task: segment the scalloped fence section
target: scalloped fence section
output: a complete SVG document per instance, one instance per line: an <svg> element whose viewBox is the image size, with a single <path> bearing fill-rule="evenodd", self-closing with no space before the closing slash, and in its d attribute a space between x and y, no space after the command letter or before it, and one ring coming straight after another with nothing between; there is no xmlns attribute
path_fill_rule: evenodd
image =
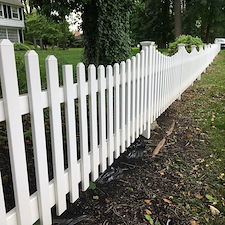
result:
<svg viewBox="0 0 225 225"><path fill-rule="evenodd" d="M17 72L13 44L8 40L0 40L0 72L2 93L3 97L0 101L0 122L4 122L6 126L8 148L13 188L12 194L15 200L14 208L6 209L6 199L4 191L4 179L0 179L0 225L31 225L40 220L41 225L52 225L51 208L55 205L57 215L62 214L67 208L66 194L69 194L71 204L79 198L79 187L84 191L89 187L90 180L95 181L113 162L117 158L141 135L150 139L151 123L157 119L175 100L180 98L182 94L196 79L200 79L201 75L211 63L220 50L220 46L216 44L210 44L197 51L194 45L191 53L187 53L184 46L180 44L178 53L171 57L163 55L153 47L154 42L142 42L143 50L135 56L119 64L97 67L90 65L87 69L81 62L77 66L77 83L74 83L74 73L71 65L63 65L63 86L59 86L58 67L57 59L53 56L47 56L46 61L47 90L42 90L38 57L35 51L28 51L25 56L28 94L19 95ZM33 151L35 189L30 191L29 166L27 160L27 151ZM29 117L30 127L30 139L29 146L31 150L26 150L27 144L24 129L23 117ZM49 157L51 161L51 169L49 169Z"/></svg>

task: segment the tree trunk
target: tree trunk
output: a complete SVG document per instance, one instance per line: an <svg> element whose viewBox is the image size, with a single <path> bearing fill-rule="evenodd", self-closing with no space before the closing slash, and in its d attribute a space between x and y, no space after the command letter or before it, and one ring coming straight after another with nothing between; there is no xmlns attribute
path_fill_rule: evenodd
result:
<svg viewBox="0 0 225 225"><path fill-rule="evenodd" d="M174 0L174 16L175 32L175 38L179 37L182 33L182 25L181 10L181 3L180 1L182 0Z"/></svg>
<svg viewBox="0 0 225 225"><path fill-rule="evenodd" d="M37 42L35 37L33 35L33 43L35 47L36 50L37 47Z"/></svg>
<svg viewBox="0 0 225 225"><path fill-rule="evenodd" d="M162 42L160 47L162 48L166 48L166 46L168 42L168 33L169 35L168 28L169 30L168 25L168 21L170 21L169 9L170 7L170 2L171 1L167 0L163 3L163 22L162 37Z"/></svg>

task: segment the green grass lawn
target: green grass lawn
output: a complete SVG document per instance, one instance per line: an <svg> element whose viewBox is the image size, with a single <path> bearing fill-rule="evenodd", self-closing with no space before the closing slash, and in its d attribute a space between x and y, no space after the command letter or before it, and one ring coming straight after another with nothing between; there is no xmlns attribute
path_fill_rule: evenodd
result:
<svg viewBox="0 0 225 225"><path fill-rule="evenodd" d="M39 57L40 69L42 85L42 89L46 89L47 85L46 82L45 61L46 57L49 55L53 55L57 58L59 67L59 75L60 85L62 85L62 65L71 64L73 65L74 71L74 79L76 83L76 65L83 60L83 49L81 48L70 48L72 49L62 50L40 50L36 51ZM15 52L17 59L18 80L19 81L20 93L26 93L27 91L26 80L25 69L24 56L26 53L26 51L17 51ZM135 55L140 51L139 48L133 48L132 51L132 55Z"/></svg>
<svg viewBox="0 0 225 225"><path fill-rule="evenodd" d="M192 202L193 208L193 216L200 220L200 224L209 225L220 225L225 224L225 81L225 50L222 50L208 69L206 74L203 75L201 81L196 82L193 88L191 88L191 100L185 103L190 117L195 119L202 133L210 141L205 146L206 156L201 159L201 168L204 172L203 178L196 181L196 189L201 186L200 181L204 184L207 194L201 199L188 197L189 202ZM212 216L212 214L209 210L208 205L211 205L217 208L221 214ZM206 200L209 202L207 206L204 206L202 202Z"/></svg>

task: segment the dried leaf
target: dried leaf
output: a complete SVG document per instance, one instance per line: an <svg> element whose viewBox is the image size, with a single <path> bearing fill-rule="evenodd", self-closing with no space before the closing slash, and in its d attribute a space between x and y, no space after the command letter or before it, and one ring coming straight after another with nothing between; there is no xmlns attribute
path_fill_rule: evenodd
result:
<svg viewBox="0 0 225 225"><path fill-rule="evenodd" d="M189 134L188 134L185 136L189 139L193 138L193 135Z"/></svg>
<svg viewBox="0 0 225 225"><path fill-rule="evenodd" d="M199 222L195 221L196 220L191 220L190 223L192 225L199 225Z"/></svg>
<svg viewBox="0 0 225 225"><path fill-rule="evenodd" d="M160 175L164 176L166 174L164 172L160 172Z"/></svg>
<svg viewBox="0 0 225 225"><path fill-rule="evenodd" d="M171 204L173 202L167 199L163 199L164 202Z"/></svg>
<svg viewBox="0 0 225 225"><path fill-rule="evenodd" d="M175 125L175 121L174 120L169 130L167 131L166 132L167 136L170 136L172 133L174 129Z"/></svg>
<svg viewBox="0 0 225 225"><path fill-rule="evenodd" d="M197 158L199 159L195 159L200 163L201 163L205 161L205 160L201 158Z"/></svg>
<svg viewBox="0 0 225 225"><path fill-rule="evenodd" d="M143 201L147 204L150 204L151 200L146 199Z"/></svg>
<svg viewBox="0 0 225 225"><path fill-rule="evenodd" d="M95 200L99 200L99 196L93 196L94 201Z"/></svg>
<svg viewBox="0 0 225 225"><path fill-rule="evenodd" d="M166 140L164 137L159 143L155 149L154 150L152 154L152 157L156 157L154 156L158 155L159 152L164 145Z"/></svg>
<svg viewBox="0 0 225 225"><path fill-rule="evenodd" d="M150 210L146 209L145 211L148 215L152 215L152 212Z"/></svg>
<svg viewBox="0 0 225 225"><path fill-rule="evenodd" d="M202 195L196 194L195 193L195 197L198 199L202 199L204 197Z"/></svg>
<svg viewBox="0 0 225 225"><path fill-rule="evenodd" d="M212 215L219 215L220 213L220 211L218 209L211 205L209 205Z"/></svg>

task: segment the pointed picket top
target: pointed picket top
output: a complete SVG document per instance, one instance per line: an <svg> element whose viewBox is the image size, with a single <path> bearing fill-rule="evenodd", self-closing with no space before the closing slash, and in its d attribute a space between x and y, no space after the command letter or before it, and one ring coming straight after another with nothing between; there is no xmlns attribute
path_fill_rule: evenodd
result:
<svg viewBox="0 0 225 225"><path fill-rule="evenodd" d="M58 59L53 55L48 55L46 58L47 61L54 61Z"/></svg>
<svg viewBox="0 0 225 225"><path fill-rule="evenodd" d="M92 69L91 70L96 68L94 64L90 64L88 67L88 69Z"/></svg>
<svg viewBox="0 0 225 225"><path fill-rule="evenodd" d="M25 56L30 56L28 57L37 56L39 55L35 52L37 51L32 50L28 50L25 54Z"/></svg>
<svg viewBox="0 0 225 225"><path fill-rule="evenodd" d="M85 69L85 67L84 63L81 62L77 64L77 68L80 68ZM92 66L94 64L89 65Z"/></svg>
<svg viewBox="0 0 225 225"><path fill-rule="evenodd" d="M1 39L0 42L0 46L11 46L14 44L8 39Z"/></svg>

